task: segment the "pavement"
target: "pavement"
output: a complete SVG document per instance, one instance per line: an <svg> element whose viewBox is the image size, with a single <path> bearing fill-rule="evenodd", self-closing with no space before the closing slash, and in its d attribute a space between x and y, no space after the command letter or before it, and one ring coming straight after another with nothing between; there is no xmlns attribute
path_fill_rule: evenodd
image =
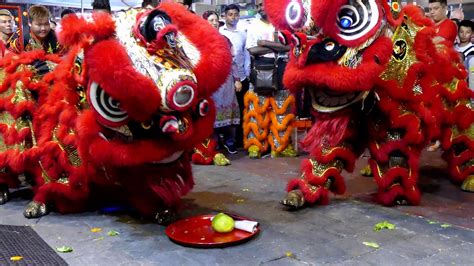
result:
<svg viewBox="0 0 474 266"><path fill-rule="evenodd" d="M447 180L446 164L440 159L440 152L426 152L422 154L420 186L423 192L421 206L401 206L389 208L378 205L372 200L376 187L371 178L360 176L359 171L367 162L365 156L358 161L354 173L346 175L347 193L341 196L332 196L330 205L313 207L291 212L278 203L283 197L287 180L298 175L299 164L304 155L297 158L267 158L255 160L248 159L243 152L232 156L232 165L227 167L207 166L194 166L196 186L193 191L184 198L180 216L184 218L200 214L210 214L222 211L234 213L260 221L260 233L248 242L232 247L207 249L184 247L169 240L165 233L165 227L124 214L102 214L98 212L64 215L53 213L39 219L25 219L21 213L28 200L17 197L7 204L0 207L0 224L31 226L52 248L68 246L74 249L72 253L57 253L71 265L319 265L323 264L334 265L474 265L474 193L463 192ZM374 225L385 220L395 225L395 230L374 231ZM378 243L378 248L367 246L364 242ZM118 236L108 236L109 231L120 232Z"/></svg>

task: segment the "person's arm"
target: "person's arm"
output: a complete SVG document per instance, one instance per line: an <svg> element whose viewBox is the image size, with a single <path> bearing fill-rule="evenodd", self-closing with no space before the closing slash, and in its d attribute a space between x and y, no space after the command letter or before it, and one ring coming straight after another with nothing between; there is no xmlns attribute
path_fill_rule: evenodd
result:
<svg viewBox="0 0 474 266"><path fill-rule="evenodd" d="M234 59L232 61L231 70L231 74L234 78L235 80L239 80L238 76L239 76L237 63L236 63Z"/></svg>
<svg viewBox="0 0 474 266"><path fill-rule="evenodd" d="M248 50L244 47L243 51L244 55L244 68L245 74L247 78L250 77L251 60L250 55ZM244 36L244 42L242 43L246 43L247 40L245 34Z"/></svg>
<svg viewBox="0 0 474 266"><path fill-rule="evenodd" d="M260 56L271 53L275 52L271 49L266 47L255 46L248 49L248 52L253 56Z"/></svg>
<svg viewBox="0 0 474 266"><path fill-rule="evenodd" d="M287 52L290 50L290 46L281 44L282 43L277 42L264 40L261 40L257 42L258 44L258 46L268 48L273 50L277 52Z"/></svg>
<svg viewBox="0 0 474 266"><path fill-rule="evenodd" d="M258 40L256 44L258 44L256 46L249 48L248 49L251 55L255 56L259 56L267 54L274 52L278 53L283 52L287 52L290 50L290 46L281 44L281 43L265 40Z"/></svg>
<svg viewBox="0 0 474 266"><path fill-rule="evenodd" d="M238 68L236 63L233 57L231 68L231 72L230 74L233 78L231 79L235 82L233 84L236 92L240 92L242 88L242 85L238 76Z"/></svg>
<svg viewBox="0 0 474 266"><path fill-rule="evenodd" d="M236 92L240 92L242 89L242 84L240 80L236 79L234 82L234 88Z"/></svg>

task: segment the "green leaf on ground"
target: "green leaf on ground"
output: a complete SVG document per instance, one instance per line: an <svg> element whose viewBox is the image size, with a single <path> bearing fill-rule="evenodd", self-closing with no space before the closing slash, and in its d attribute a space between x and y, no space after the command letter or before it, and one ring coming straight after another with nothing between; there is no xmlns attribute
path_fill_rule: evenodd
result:
<svg viewBox="0 0 474 266"><path fill-rule="evenodd" d="M374 242L363 242L364 245L374 248L376 248L376 249L380 247L379 244L378 244Z"/></svg>
<svg viewBox="0 0 474 266"><path fill-rule="evenodd" d="M428 223L432 225L433 224L438 224L439 222L431 220L428 220Z"/></svg>
<svg viewBox="0 0 474 266"><path fill-rule="evenodd" d="M64 253L68 253L73 251L74 250L70 247L66 246L61 246L63 247L58 247L55 249L59 252Z"/></svg>
<svg viewBox="0 0 474 266"><path fill-rule="evenodd" d="M395 225L391 223L390 223L387 221L383 221L381 222L380 222L375 225L373 230L375 231L379 231L383 229L393 230L395 229Z"/></svg>
<svg viewBox="0 0 474 266"><path fill-rule="evenodd" d="M453 227L451 226L453 225L445 223L440 225L443 229L444 228Z"/></svg>
<svg viewBox="0 0 474 266"><path fill-rule="evenodd" d="M116 236L120 234L118 231L113 230L111 231L110 231L106 234L109 236Z"/></svg>

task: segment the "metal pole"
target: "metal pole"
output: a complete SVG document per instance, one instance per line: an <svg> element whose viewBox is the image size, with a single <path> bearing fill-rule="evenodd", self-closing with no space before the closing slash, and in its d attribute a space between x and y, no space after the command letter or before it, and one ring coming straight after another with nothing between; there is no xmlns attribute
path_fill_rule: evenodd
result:
<svg viewBox="0 0 474 266"><path fill-rule="evenodd" d="M81 0L81 13L84 13L84 9L83 0Z"/></svg>

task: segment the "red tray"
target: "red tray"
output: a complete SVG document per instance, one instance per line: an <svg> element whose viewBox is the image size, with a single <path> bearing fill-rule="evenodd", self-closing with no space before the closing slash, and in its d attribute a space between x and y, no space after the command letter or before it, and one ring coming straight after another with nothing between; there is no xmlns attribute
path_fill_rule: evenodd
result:
<svg viewBox="0 0 474 266"><path fill-rule="evenodd" d="M211 218L215 215L202 215L188 218L177 221L167 227L165 231L166 234L172 241L181 245L195 247L210 248L225 247L242 243L247 241L259 233L260 229L258 227L255 232L251 233L236 229L228 233L220 233L213 231L211 223ZM242 217L238 217L242 219L247 219Z"/></svg>

